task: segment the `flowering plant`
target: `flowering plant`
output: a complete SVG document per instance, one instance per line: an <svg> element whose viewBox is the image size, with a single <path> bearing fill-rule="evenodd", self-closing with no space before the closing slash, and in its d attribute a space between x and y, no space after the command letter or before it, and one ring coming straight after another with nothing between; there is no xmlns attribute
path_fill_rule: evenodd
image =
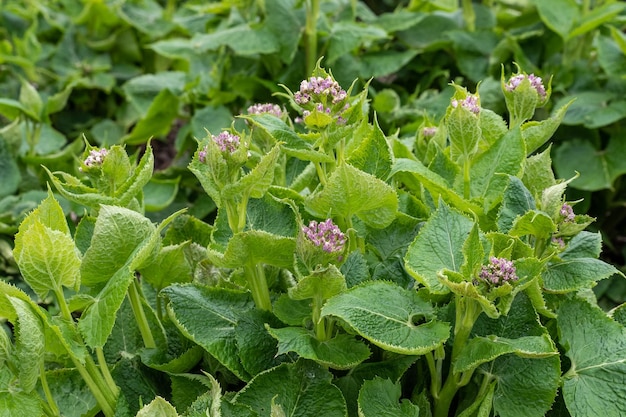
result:
<svg viewBox="0 0 626 417"><path fill-rule="evenodd" d="M15 258L33 294L42 299L52 295L59 312L43 310L29 293L0 281L0 314L13 323L13 339L0 331L2 377L14 387L0 396L10 411L27 410L30 415L58 415L70 401L65 393L70 382L82 401L74 415L113 415L338 416L542 416L562 408L575 417L603 413L619 415L623 405L613 400L624 393L624 315L620 307L607 316L596 304L590 289L596 282L621 272L600 260L601 235L584 230L594 219L575 213L564 193L569 182L554 179L547 142L565 114L567 104L542 121L531 121L536 107L545 104L551 90L537 77L520 72L501 84L511 120L481 106L480 95L455 84L446 113L438 123L425 123L414 137L387 136L369 115L367 88L354 96L319 65L297 91L283 93L297 113L293 121L283 108L265 104L250 107L243 128L209 133L201 140L188 166L218 209L210 223L178 211L157 225L144 216L142 190L151 174L151 148L134 164L121 146L86 151L77 177L63 172L48 173L59 195L90 209L77 225L68 225L53 193L22 222L16 239Z"/></svg>

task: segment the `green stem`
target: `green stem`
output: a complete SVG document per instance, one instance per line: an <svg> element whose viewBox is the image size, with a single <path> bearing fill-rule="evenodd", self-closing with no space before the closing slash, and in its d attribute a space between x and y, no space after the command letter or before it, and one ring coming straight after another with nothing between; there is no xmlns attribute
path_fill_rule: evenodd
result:
<svg viewBox="0 0 626 417"><path fill-rule="evenodd" d="M131 306L145 346L147 348L156 348L156 344L147 320L147 317L144 311L138 287L139 283L135 278L129 288L128 295Z"/></svg>
<svg viewBox="0 0 626 417"><path fill-rule="evenodd" d="M91 374L87 370L80 362L79 360L70 355L71 358L76 368L87 385L94 396L102 411L107 417L114 417L115 411L116 398L111 402L109 395L104 394L100 387L93 378Z"/></svg>
<svg viewBox="0 0 626 417"><path fill-rule="evenodd" d="M324 341L328 340L328 337L325 326L325 321L320 318L321 314L321 309L324 301L321 297L317 296L313 298L312 313L312 317L313 323L315 327L316 337L319 341Z"/></svg>
<svg viewBox="0 0 626 417"><path fill-rule="evenodd" d="M435 408L434 417L447 417L450 411L450 407L458 389L467 384L471 375L462 375L453 371L453 366L455 361L465 346L475 322L482 310L476 301L470 298L465 297L455 296L456 314L456 319L454 333L454 340L452 350L452 358L448 376L440 392L439 399L435 401Z"/></svg>
<svg viewBox="0 0 626 417"><path fill-rule="evenodd" d="M305 28L306 46L306 68L307 74L312 74L317 60L317 22L320 10L320 0L306 0L306 24Z"/></svg>
<svg viewBox="0 0 626 417"><path fill-rule="evenodd" d="M471 32L475 31L475 25L476 17L474 9L473 10L472 0L462 0L462 6L464 19L466 24L467 30Z"/></svg>
<svg viewBox="0 0 626 417"><path fill-rule="evenodd" d="M430 374L431 378L431 385L430 389L432 397L436 399L439 398L439 392L441 388L441 380L438 374L437 369L433 355L432 351L425 355Z"/></svg>
<svg viewBox="0 0 626 417"><path fill-rule="evenodd" d="M315 165L320 183L324 186L327 184L327 180L325 171L320 162L314 162Z"/></svg>
<svg viewBox="0 0 626 417"><path fill-rule="evenodd" d="M71 312L65 300L62 288L54 288L54 293L57 299L57 302L61 311L61 314L64 319L71 323L75 322L74 321Z"/></svg>
<svg viewBox="0 0 626 417"><path fill-rule="evenodd" d="M463 167L464 189L464 198L469 201L471 194L470 163L469 158L464 158L463 163Z"/></svg>
<svg viewBox="0 0 626 417"><path fill-rule="evenodd" d="M44 361L40 361L40 379L42 388L52 415L56 416L60 415L58 407L53 397L48 385L46 376L45 371Z"/></svg>
<svg viewBox="0 0 626 417"><path fill-rule="evenodd" d="M248 263L244 268L245 273L252 296L256 306L262 310L271 311L272 307L270 295L264 271L264 266L261 264Z"/></svg>
<svg viewBox="0 0 626 417"><path fill-rule="evenodd" d="M113 379L108 367L103 351L102 347L96 347L96 353L100 370L104 379L112 393L117 396L119 392L118 386Z"/></svg>

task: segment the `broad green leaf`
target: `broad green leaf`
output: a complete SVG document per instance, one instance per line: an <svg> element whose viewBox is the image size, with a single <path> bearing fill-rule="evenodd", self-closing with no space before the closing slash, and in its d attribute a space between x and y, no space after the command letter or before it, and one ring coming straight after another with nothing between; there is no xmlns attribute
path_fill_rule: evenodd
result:
<svg viewBox="0 0 626 417"><path fill-rule="evenodd" d="M347 411L345 401L339 389L331 384L332 376L329 372L313 362L302 359L293 364L284 364L255 376L255 378L235 396L234 403L246 405L257 413L259 417L270 417L272 400L283 409L286 415L297 417L319 416L334 417L347 417Z"/></svg>
<svg viewBox="0 0 626 417"><path fill-rule="evenodd" d="M293 237L297 235L299 228L293 206L284 200L280 200L267 193L263 198L257 199L249 199L246 211L246 226L245 230L252 230L263 231L280 236L289 237Z"/></svg>
<svg viewBox="0 0 626 417"><path fill-rule="evenodd" d="M253 28L246 24L242 24L227 29L223 29L209 34L196 34L192 39L193 44L198 51L203 53L211 50L215 50L224 45L229 46L238 55L271 54L279 51L279 45L277 40L271 31L267 27Z"/></svg>
<svg viewBox="0 0 626 417"><path fill-rule="evenodd" d="M437 273L444 268L454 271L459 271L464 261L463 252L463 246L473 227L473 222L467 217L448 207L445 203L441 202L438 209L424 225L415 239L409 247L404 259L407 272L428 288L431 293L447 294L448 290L437 278Z"/></svg>
<svg viewBox="0 0 626 417"><path fill-rule="evenodd" d="M403 158L397 158L394 163L390 177L404 173L411 174L417 180L417 184L420 188L423 185L432 195L434 199L442 198L448 204L465 212L481 213L482 207L467 201L450 189L449 185L445 179L439 175L431 171L419 161ZM421 188L413 191L421 192Z"/></svg>
<svg viewBox="0 0 626 417"><path fill-rule="evenodd" d="M34 120L39 121L42 116L43 104L41 97L33 85L26 80L22 80L19 97L19 99L26 111L26 114L33 118Z"/></svg>
<svg viewBox="0 0 626 417"><path fill-rule="evenodd" d="M596 49L598 54L598 61L603 70L611 77L621 77L626 67L626 57L617 41L615 36L611 37L599 35L594 37L593 45ZM602 115L598 114L597 117L594 117L595 121L591 127L599 127L616 121L623 117L626 110L624 100L620 100L619 95L617 99L610 102L608 106L604 109L605 113Z"/></svg>
<svg viewBox="0 0 626 417"><path fill-rule="evenodd" d="M163 71L153 74L146 74L132 78L121 87L128 101L139 113L141 118L145 117L157 96L165 89L176 96L180 96L184 91L186 73L182 72L174 72Z"/></svg>
<svg viewBox="0 0 626 417"><path fill-rule="evenodd" d="M146 143L151 138L165 136L170 131L172 123L179 113L179 97L169 90L164 89L154 99L145 115L135 124L130 133L129 133L120 140L124 143L135 145Z"/></svg>
<svg viewBox="0 0 626 417"><path fill-rule="evenodd" d="M224 416L221 414L222 398L222 392L218 381L210 374L205 372L204 375L192 374L186 374L170 375L172 382L172 389L171 402L178 410L185 410L184 417L191 417Z"/></svg>
<svg viewBox="0 0 626 417"><path fill-rule="evenodd" d="M259 263L271 265L283 268L290 268L293 264L293 254L296 246L294 238L281 236L258 230L252 230L235 234L228 242L227 248L224 253L219 252L210 248L208 252L209 259L217 265L230 268L237 268L246 264L250 264L254 265Z"/></svg>
<svg viewBox="0 0 626 417"><path fill-rule="evenodd" d="M278 354L282 354L290 352L294 352L303 358L312 360L324 366L339 370L351 369L368 358L371 353L368 347L362 342L347 334L340 334L329 340L323 341L317 340L311 331L301 327L287 327L283 328L268 328L269 333L278 341Z"/></svg>
<svg viewBox="0 0 626 417"><path fill-rule="evenodd" d="M40 298L44 299L49 291L62 294L62 287L77 288L80 284L80 271L81 263L80 254L69 234L48 228L36 220L25 230L20 230L16 239L18 249L15 253L17 262L24 279Z"/></svg>
<svg viewBox="0 0 626 417"><path fill-rule="evenodd" d="M309 299L299 300L295 300L289 297L288 294L282 293L273 304L273 314L284 323L291 326L306 326L306 322L311 322L312 312L311 302Z"/></svg>
<svg viewBox="0 0 626 417"><path fill-rule="evenodd" d="M597 259L591 258L574 258L564 260L561 262L554 262L548 265L542 275L544 289L550 292L561 293L565 293L593 287L599 281L615 274L623 275L612 265Z"/></svg>
<svg viewBox="0 0 626 417"><path fill-rule="evenodd" d="M160 396L155 397L150 403L143 407L141 409L136 415L136 417L178 417L178 414L173 406Z"/></svg>
<svg viewBox="0 0 626 417"><path fill-rule="evenodd" d="M515 354L520 357L529 358L540 358L559 355L550 336L546 333L541 336L525 336L515 339L493 336L482 337L478 336L470 339L461 352L454 363L454 370L456 373L468 371L483 363L489 362L500 356L507 354Z"/></svg>
<svg viewBox="0 0 626 417"><path fill-rule="evenodd" d="M345 54L351 53L355 49L362 45L381 39L387 38L388 36L386 31L375 25L367 24L360 22L352 22L347 20L337 22L332 28L330 35L327 59L327 63L330 65L338 58Z"/></svg>
<svg viewBox="0 0 626 417"><path fill-rule="evenodd" d="M179 188L180 177L172 179L162 179L152 178L145 186L143 190L144 196L144 203L146 211L157 211L164 210L173 203L175 198L177 195Z"/></svg>
<svg viewBox="0 0 626 417"><path fill-rule="evenodd" d="M265 3L266 13L265 18L267 28L273 35L279 46L278 54L283 62L287 64L291 63L298 49L301 34L302 22L298 14L299 9L294 9L293 4L290 0L277 0Z"/></svg>
<svg viewBox="0 0 626 417"><path fill-rule="evenodd" d="M102 206L94 228L91 245L85 253L81 267L82 285L93 286L107 281L123 267L129 272L129 264L145 244L149 242L156 231L156 228L149 219L134 211L114 206Z"/></svg>
<svg viewBox="0 0 626 417"><path fill-rule="evenodd" d="M237 325L235 336L238 348L238 356L245 370L251 375L255 375L280 364L287 358L279 357L277 350L277 342L267 331L266 326L274 327L278 327L282 325L272 314L266 311L258 309L254 309L241 316Z"/></svg>
<svg viewBox="0 0 626 417"><path fill-rule="evenodd" d="M406 399L400 400L402 393L401 384L392 382L388 379L376 378L369 381L365 381L360 391L358 403L358 409L359 417L420 417L419 408Z"/></svg>
<svg viewBox="0 0 626 417"><path fill-rule="evenodd" d="M6 140L2 139L0 142L0 177L4 179L0 184L0 198L11 195L17 191L21 178L20 171L16 159L12 154ZM1 113L1 106L0 111Z"/></svg>
<svg viewBox="0 0 626 417"><path fill-rule="evenodd" d="M418 355L431 351L444 343L449 336L450 326L446 323L437 321L433 306L419 297L416 292L404 289L396 285L381 281L374 281L353 288L328 300L322 309L321 317L329 316L339 318L357 333L383 349L398 353L409 355Z"/></svg>
<svg viewBox="0 0 626 417"><path fill-rule="evenodd" d="M382 180L386 180L390 174L393 160L391 149L384 134L379 125L376 118L373 126L369 127L368 133L365 137L361 138L358 147L350 152L347 160L349 164Z"/></svg>
<svg viewBox="0 0 626 417"><path fill-rule="evenodd" d="M580 139L569 140L560 145L555 152L554 164L556 172L560 178L571 178L578 171L581 175L572 182L571 186L582 190L595 191L602 189L612 189L614 181L626 172L626 159L619 157L626 152L626 142L616 136L612 136L606 148L602 151L597 150L590 141L584 141Z"/></svg>
<svg viewBox="0 0 626 417"><path fill-rule="evenodd" d="M41 398L36 392L26 393L18 391L16 392L12 392L7 389L0 391L0 417L40 416L43 415L42 403ZM8 373L8 368L4 368Z"/></svg>
<svg viewBox="0 0 626 417"><path fill-rule="evenodd" d="M470 161L478 149L478 144L481 137L481 130L478 116L459 104L457 107L450 107L445 120L446 128L448 132L450 143L450 157L455 162ZM454 86L459 89L462 87Z"/></svg>
<svg viewBox="0 0 626 417"><path fill-rule="evenodd" d="M17 316L15 338L14 365L18 370L19 386L23 392L28 393L32 392L35 388L39 379L40 367L43 363L45 350L44 335L44 329L41 320L31 308L27 302L15 297L7 296L14 309Z"/></svg>
<svg viewBox="0 0 626 417"><path fill-rule="evenodd" d="M116 415L131 416L136 414L144 404L148 403L154 399L162 389L154 377L154 371L144 366L141 362L139 356L134 356L128 355L117 362L115 366L111 370L111 374L114 382L119 388L119 394L116 406Z"/></svg>
<svg viewBox="0 0 626 417"><path fill-rule="evenodd" d="M329 263L328 267L317 269L307 276L297 282L297 284L289 289L289 296L296 300L300 300L318 297L325 300L344 291L347 287L345 278L342 273L335 266Z"/></svg>
<svg viewBox="0 0 626 417"><path fill-rule="evenodd" d="M526 156L525 146L518 128L514 128L495 143L486 151L478 156L472 163L470 170L470 181L471 197L483 198L483 209L485 213L489 211L497 205L502 198L505 189L508 184L508 175L518 176L522 171L523 162Z"/></svg>
<svg viewBox="0 0 626 417"><path fill-rule="evenodd" d="M519 237L528 235L532 235L539 239L545 239L551 236L556 231L557 227L551 217L541 211L535 210L530 210L515 219L510 230L507 232L512 236Z"/></svg>
<svg viewBox="0 0 626 417"><path fill-rule="evenodd" d="M239 347L237 343L237 326L242 316L247 314L255 308L253 300L249 294L242 292L196 285L173 285L161 290L168 299L168 315L184 335L202 347L237 376L243 380L249 380L250 376L239 360Z"/></svg>
<svg viewBox="0 0 626 417"><path fill-rule="evenodd" d="M516 217L524 215L528 211L536 209L536 204L531 192L527 189L519 178L510 175L508 185L505 191L501 207L498 214L498 228L500 232L508 233L515 222Z"/></svg>
<svg viewBox="0 0 626 417"><path fill-rule="evenodd" d="M567 40L569 37L575 22L579 21L580 17L579 7L575 0L558 0L547 2L540 0L535 0L534 3L544 24L561 36L562 40Z"/></svg>
<svg viewBox="0 0 626 417"><path fill-rule="evenodd" d="M31 212L22 222L20 225L20 230L27 230L36 220L48 228L69 235L70 231L63 210L51 191L48 191L47 197L40 202L36 209ZM15 249L18 253L20 249Z"/></svg>
<svg viewBox="0 0 626 417"><path fill-rule="evenodd" d="M571 299L562 303L558 310L557 324L559 329L560 343L565 348L565 353L571 362L570 369L563 375L562 389L566 405L572 416L589 416L593 415L618 416L626 414L626 404L623 400L626 396L626 388L621 381L626 371L626 331L624 327L610 319L602 310L580 299Z"/></svg>
<svg viewBox="0 0 626 417"><path fill-rule="evenodd" d="M573 237L568 243L566 249L558 256L564 260L573 260L577 258L597 258L600 256L602 247L602 237L600 232L595 233L583 231Z"/></svg>
<svg viewBox="0 0 626 417"><path fill-rule="evenodd" d="M468 237L464 243L462 249L464 261L460 269L462 275L468 277L475 276L485 260L485 253L483 245L481 241L481 234L478 224L475 222Z"/></svg>
<svg viewBox="0 0 626 417"><path fill-rule="evenodd" d="M64 417L81 417L87 414L89 411L97 406L96 400L78 371L74 369L54 369L46 372L46 378L53 397Z"/></svg>
<svg viewBox="0 0 626 417"><path fill-rule="evenodd" d="M142 278L155 287L158 291L173 283L180 283L191 282L193 278L192 273L192 268L185 255L185 248L187 244L182 244L166 246L161 249L153 263L141 270Z"/></svg>
<svg viewBox="0 0 626 417"><path fill-rule="evenodd" d="M386 360L361 363L351 370L348 374L334 379L333 383L340 388L346 400L350 416L357 416L358 398L362 385L365 381L380 378L389 379L394 382L398 382L413 363L417 360L416 356L398 355L394 357Z"/></svg>
<svg viewBox="0 0 626 417"><path fill-rule="evenodd" d="M529 155L537 150L551 138L561 123L567 111L568 107L572 104L573 100L572 100L559 108L551 117L541 121L532 121L525 123L521 126L521 133L526 146L526 153Z"/></svg>
<svg viewBox="0 0 626 417"><path fill-rule="evenodd" d="M396 218L398 206L398 197L396 191L385 182L345 163L338 166L329 177L327 185L307 198L305 202L305 208L314 215L320 218L325 218L329 216L341 216L345 219L350 219L355 216L362 220L366 225L376 228L382 228L387 226Z"/></svg>
<svg viewBox="0 0 626 417"><path fill-rule="evenodd" d="M4 116L10 120L14 120L23 113L28 113L30 117L35 118L25 106L17 100L5 98L0 98L0 114Z"/></svg>

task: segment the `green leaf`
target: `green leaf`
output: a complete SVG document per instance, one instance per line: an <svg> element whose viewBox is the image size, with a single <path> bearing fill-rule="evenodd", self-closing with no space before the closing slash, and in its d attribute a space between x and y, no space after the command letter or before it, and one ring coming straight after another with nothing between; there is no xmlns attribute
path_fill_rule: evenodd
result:
<svg viewBox="0 0 626 417"><path fill-rule="evenodd" d="M456 373L468 371L483 363L489 362L500 356L507 354L515 354L520 357L529 358L542 358L559 354L550 336L547 333L540 336L524 336L516 339L512 339L495 336L479 337L474 337L466 344L454 363L454 372Z"/></svg>
<svg viewBox="0 0 626 417"><path fill-rule="evenodd" d="M556 0L548 3L540 0L535 0L534 3L544 24L561 36L562 40L566 40L570 37L570 33L575 23L579 21L580 17L579 7L575 0Z"/></svg>
<svg viewBox="0 0 626 417"><path fill-rule="evenodd" d="M532 235L539 239L545 239L551 236L556 231L557 227L551 217L541 211L535 210L530 210L515 219L511 228L508 233L512 236L519 237L528 235Z"/></svg>
<svg viewBox="0 0 626 417"><path fill-rule="evenodd" d="M481 240L481 234L478 224L475 222L470 233L463 245L463 256L464 260L460 270L462 275L468 277L475 276L485 260L485 252Z"/></svg>
<svg viewBox="0 0 626 417"><path fill-rule="evenodd" d="M437 273L444 268L454 271L459 271L464 261L463 246L473 227L472 220L450 208L445 203L440 202L438 209L424 225L415 239L408 248L404 261L408 273L425 286L433 293L443 294L449 291L437 278Z"/></svg>
<svg viewBox="0 0 626 417"><path fill-rule="evenodd" d="M602 247L602 236L600 232L594 233L586 231L582 231L576 235L569 241L565 250L559 255L562 260L572 260L578 258L597 258L600 256Z"/></svg>
<svg viewBox="0 0 626 417"><path fill-rule="evenodd" d="M563 375L562 390L567 408L573 416L588 416L595 415L618 416L626 413L626 405L622 399L626 397L626 388L622 382L622 377L626 372L626 331L624 327L610 319L602 310L580 299L573 299L564 301L557 311L558 315L557 323L559 330L561 344L571 362L570 369Z"/></svg>
<svg viewBox="0 0 626 417"><path fill-rule="evenodd" d="M170 131L172 123L178 115L179 101L179 97L170 91L166 89L160 92L154 99L144 117L137 122L129 134L126 135L120 140L124 143L134 145L143 144L149 141L153 137L160 137L164 136Z"/></svg>
<svg viewBox="0 0 626 417"><path fill-rule="evenodd" d="M2 390L0 393L0 408L1 412L0 416L5 417L32 416L39 416L43 415L42 404L41 398L34 392L29 394L22 392L14 392L7 390ZM9 370L5 368L7 373Z"/></svg>
<svg viewBox="0 0 626 417"><path fill-rule="evenodd" d="M297 284L289 289L289 296L296 300L300 300L319 297L325 300L344 291L347 287L345 278L342 273L335 266L329 263L328 267L316 269L312 274L305 277L296 283Z"/></svg>
<svg viewBox="0 0 626 417"><path fill-rule="evenodd" d="M400 401L402 393L401 384L392 382L388 379L376 378L372 380L364 382L359 394L358 405L358 409L359 417L419 417L419 408L406 399Z"/></svg>
<svg viewBox="0 0 626 417"><path fill-rule="evenodd" d="M391 149L384 134L379 125L376 118L373 126L368 129L369 131L365 137L360 138L360 142L357 148L350 152L347 160L349 164L357 168L382 180L386 180L390 174L393 160Z"/></svg>
<svg viewBox="0 0 626 417"><path fill-rule="evenodd" d="M525 162L524 173L522 180L524 184L531 193L533 197L540 198L544 190L556 184L556 182L552 166L552 160L550 156L551 150L551 145L541 153L528 157Z"/></svg>
<svg viewBox="0 0 626 417"><path fill-rule="evenodd" d="M174 72L162 71L155 74L146 74L132 78L121 87L128 101L139 113L142 119L148 114L151 107L153 107L153 103L162 91L167 90L172 94L177 97L181 96L184 90L186 73L182 72Z"/></svg>
<svg viewBox="0 0 626 417"><path fill-rule="evenodd" d="M265 3L266 11L266 27L272 34L276 40L279 46L278 54L283 62L287 64L291 63L297 51L302 31L302 24L298 14L298 9L294 8L290 0L277 0Z"/></svg>
<svg viewBox="0 0 626 417"><path fill-rule="evenodd" d="M54 369L46 372L46 378L50 388L53 397L64 417L80 417L86 415L89 411L97 406L96 400L78 371L74 369Z"/></svg>
<svg viewBox="0 0 626 417"><path fill-rule="evenodd" d="M149 265L140 271L143 279L144 279L159 291L169 285L175 283L180 283L191 282L193 278L192 273L192 268L185 255L185 248L188 242L182 244L166 246L161 249L154 262Z"/></svg>
<svg viewBox="0 0 626 417"><path fill-rule="evenodd" d="M243 193L254 198L261 198L271 186L274 179L275 166L280 155L280 148L277 144L269 152L264 155L256 166L248 173L234 183L225 185L222 191L223 198L233 198Z"/></svg>
<svg viewBox="0 0 626 417"><path fill-rule="evenodd" d="M271 265L283 268L290 268L293 264L293 254L296 246L294 238L278 236L267 232L253 230L255 231L245 231L234 235L228 242L227 248L223 254L210 248L208 254L211 261L220 266L231 268L237 268L249 263L255 264L260 263Z"/></svg>
<svg viewBox="0 0 626 417"><path fill-rule="evenodd" d="M143 407L141 409L136 415L136 417L152 417L156 416L161 417L178 417L176 410L173 406L160 396L156 396L150 403Z"/></svg>
<svg viewBox="0 0 626 417"><path fill-rule="evenodd" d="M93 286L107 281L121 269L129 270L130 263L139 253L142 247L149 242L156 232L156 228L149 219L134 211L120 207L112 206L102 206L94 228L91 245L85 253L81 267L82 285Z"/></svg>
<svg viewBox="0 0 626 417"><path fill-rule="evenodd" d="M3 179L0 185L0 198L14 194L17 190L22 178L20 172L16 159L12 154L9 148L7 141L3 139L4 140L0 140L0 175ZM1 106L0 111L1 113Z"/></svg>
<svg viewBox="0 0 626 417"><path fill-rule="evenodd" d="M300 360L294 364L284 364L258 375L234 397L234 403L248 406L261 417L270 417L272 400L283 409L286 415L297 417L319 416L334 417L347 417L347 411L345 401L339 389L331 384L332 376L329 372L313 362L304 360Z"/></svg>
<svg viewBox="0 0 626 417"><path fill-rule="evenodd" d="M360 46L380 39L384 39L388 36L386 31L374 25L358 22L344 21L340 21L333 25L330 35L327 59L328 64L332 65L335 60L343 55L351 52Z"/></svg>
<svg viewBox="0 0 626 417"><path fill-rule="evenodd" d="M303 358L312 360L324 366L340 370L351 369L368 358L371 353L369 349L362 341L356 340L353 336L345 334L340 334L329 340L323 341L318 341L311 331L301 327L286 327L284 328L268 328L269 333L278 341L278 354L282 354L290 352L294 352Z"/></svg>
<svg viewBox="0 0 626 417"><path fill-rule="evenodd" d="M270 54L278 51L280 47L275 37L269 29L265 26L258 28L253 28L246 24L242 24L237 26L226 29L219 30L209 34L196 34L192 39L193 44L198 51L204 53L211 50L215 50L224 45L232 48L236 55L241 55Z"/></svg>
<svg viewBox="0 0 626 417"><path fill-rule="evenodd" d="M239 348L237 344L237 326L242 317L255 308L253 300L248 293L196 285L180 285L176 284L163 289L162 293L169 299L168 314L175 324L185 336L201 346L221 363L242 380L249 380L250 376L239 360Z"/></svg>
<svg viewBox="0 0 626 417"><path fill-rule="evenodd" d="M485 213L489 211L499 203L508 184L508 175L518 176L522 171L523 162L526 156L526 152L519 128L514 128L492 145L488 150L481 154L474 160L470 169L470 180L471 196L476 197L483 198L483 209Z"/></svg>
<svg viewBox="0 0 626 417"><path fill-rule="evenodd" d="M22 80L19 99L23 106L27 115L32 118L36 121L40 121L42 114L43 106L43 102L39 94L35 88L26 80Z"/></svg>
<svg viewBox="0 0 626 417"><path fill-rule="evenodd" d="M409 355L417 355L426 353L442 345L449 336L450 328L448 324L436 320L434 308L430 303L418 297L417 293L383 281L374 281L353 288L328 300L322 309L321 317L329 316L339 318L360 335L383 349L398 353Z"/></svg>
<svg viewBox="0 0 626 417"><path fill-rule="evenodd" d="M14 309L17 316L15 338L14 365L18 370L19 386L25 393L29 393L35 389L39 378L40 368L44 360L45 345L44 338L44 329L41 320L31 308L27 302L15 297L7 296Z"/></svg>
<svg viewBox="0 0 626 417"><path fill-rule="evenodd" d="M505 191L501 207L498 214L498 228L500 232L507 233L510 231L515 221L516 217L524 215L528 211L536 209L536 204L531 192L527 189L519 178L510 175L508 185Z"/></svg>
<svg viewBox="0 0 626 417"><path fill-rule="evenodd" d="M551 263L542 274L543 284L545 290L557 293L565 293L593 287L599 281L615 274L621 274L619 270L612 265L597 259L591 258L575 258L564 260L560 262Z"/></svg>
<svg viewBox="0 0 626 417"><path fill-rule="evenodd" d="M416 181L416 193L421 193L421 186L427 189L432 195L434 199L442 198L448 204L465 212L481 213L482 207L467 201L450 189L450 186L444 178L430 170L419 161L403 158L397 158L394 163L390 177L397 175L402 179L401 175L412 174Z"/></svg>
<svg viewBox="0 0 626 417"><path fill-rule="evenodd" d="M612 189L614 181L626 172L626 160L618 156L626 153L626 142L616 136L612 136L606 148L601 151L596 149L591 142L578 139L568 140L558 147L555 152L554 164L556 172L560 178L570 178L574 176L576 171L580 173L579 177L572 181L571 186L578 189L590 191L596 191L602 189Z"/></svg>
<svg viewBox="0 0 626 417"><path fill-rule="evenodd" d="M338 215L346 219L356 216L369 226L376 228L382 228L390 224L396 218L398 206L398 196L394 189L383 181L345 163L337 167L328 178L328 184L320 190L312 194L305 202L305 208L314 215L321 218Z"/></svg>
<svg viewBox="0 0 626 417"><path fill-rule="evenodd" d="M177 195L179 187L180 177L176 178L170 179L163 179L151 178L150 180L143 189L145 210L149 212L164 210L173 203L175 198Z"/></svg>
<svg viewBox="0 0 626 417"><path fill-rule="evenodd" d="M10 120L14 120L23 113L27 113L28 110L23 104L16 100L5 98L0 98L0 114Z"/></svg>
<svg viewBox="0 0 626 417"><path fill-rule="evenodd" d="M272 196L271 194L266 194L263 198L257 199L249 199L246 211L246 230L252 230L263 231L277 235L287 237L293 237L297 235L299 228L293 206L286 200L281 200Z"/></svg>
<svg viewBox="0 0 626 417"><path fill-rule="evenodd" d="M595 8L589 13L586 13L569 34L570 39L592 31L605 23L609 23L626 8L626 6L622 3L607 3Z"/></svg>
<svg viewBox="0 0 626 417"><path fill-rule="evenodd" d="M526 153L529 155L537 150L551 138L561 123L567 111L568 107L572 104L574 100L571 100L562 106L549 118L541 121L532 121L525 123L521 126L521 133L526 146Z"/></svg>

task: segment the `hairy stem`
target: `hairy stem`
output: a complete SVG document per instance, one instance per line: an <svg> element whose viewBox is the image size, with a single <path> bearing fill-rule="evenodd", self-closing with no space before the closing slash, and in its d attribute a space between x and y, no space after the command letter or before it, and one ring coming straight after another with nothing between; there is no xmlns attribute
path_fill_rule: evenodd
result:
<svg viewBox="0 0 626 417"><path fill-rule="evenodd" d="M317 59L317 22L320 10L320 0L306 0L306 24L305 28L306 44L306 68L307 74L311 74L314 70Z"/></svg>
<svg viewBox="0 0 626 417"><path fill-rule="evenodd" d="M48 385L47 380L45 373L45 366L43 360L40 363L40 377L41 385L45 395L48 406L52 415L56 416L60 415L58 407L53 397Z"/></svg>
<svg viewBox="0 0 626 417"><path fill-rule="evenodd" d="M244 268L245 273L250 291L251 291L256 307L262 310L271 311L272 307L270 295L264 270L263 264L248 263Z"/></svg>
<svg viewBox="0 0 626 417"><path fill-rule="evenodd" d="M146 348L156 348L156 344L147 320L147 317L143 308L142 302L138 287L140 281L134 279L129 288L128 295L134 315Z"/></svg>

